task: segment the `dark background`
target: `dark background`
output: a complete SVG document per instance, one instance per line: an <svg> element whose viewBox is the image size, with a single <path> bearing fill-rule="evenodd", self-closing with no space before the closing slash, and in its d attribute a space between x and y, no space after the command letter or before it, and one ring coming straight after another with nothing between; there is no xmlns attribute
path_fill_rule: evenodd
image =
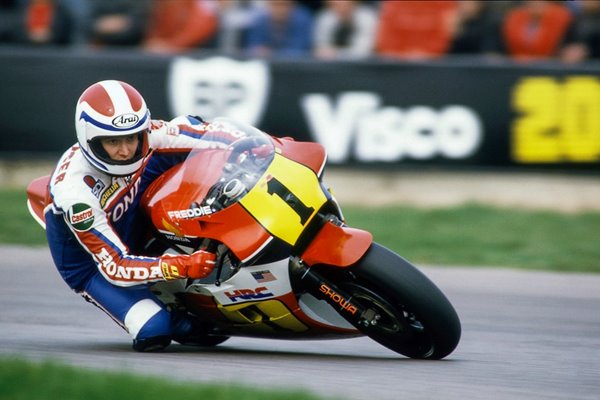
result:
<svg viewBox="0 0 600 400"><path fill-rule="evenodd" d="M417 164L532 168L600 171L600 157L582 162L566 159L539 163L521 162L511 154L513 122L519 115L512 102L515 87L524 79L532 77L549 77L559 82L570 77L585 76L600 80L600 67L592 63L574 67L552 64L533 64L521 65L506 61L488 62L481 59L460 58L431 62L367 61L337 62L320 62L308 60L283 60L265 61L269 67L270 83L265 111L257 126L277 136L291 136L299 140L316 140L309 127L300 105L301 96L311 93L322 93L334 99L342 92L365 91L375 93L382 98L382 105L404 109L423 104L436 110L449 105L463 105L476 112L483 124L483 139L477 153L460 160L435 157L425 160L405 159L386 163L379 161L372 163L389 167ZM93 82L104 79L118 79L129 82L143 94L151 109L153 118L172 119L168 96L168 73L173 57L147 55L136 51L71 52L62 50L10 48L0 48L0 158L21 157L25 154L37 157L55 157L76 141L73 122L75 103L81 92ZM185 57L201 59L213 56L208 53ZM591 108L583 111L600 116L600 109ZM341 164L361 163L351 156ZM594 136L600 144L600 132L591 132ZM555 130L549 129L547 135L556 135Z"/></svg>

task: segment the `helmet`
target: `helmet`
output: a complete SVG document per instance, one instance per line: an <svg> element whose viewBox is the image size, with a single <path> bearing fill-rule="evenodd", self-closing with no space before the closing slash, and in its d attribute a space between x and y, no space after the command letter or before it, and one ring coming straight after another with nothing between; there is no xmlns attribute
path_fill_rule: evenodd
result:
<svg viewBox="0 0 600 400"><path fill-rule="evenodd" d="M131 175L141 168L143 162L149 151L148 135L150 124L150 113L141 94L129 84L113 80L105 80L93 84L84 91L77 102L75 116L75 123L78 142L85 158L91 165L100 170L111 175L122 176ZM100 139L109 137L114 138L138 133L138 147L133 158L125 161L117 161L110 158L101 144Z"/></svg>

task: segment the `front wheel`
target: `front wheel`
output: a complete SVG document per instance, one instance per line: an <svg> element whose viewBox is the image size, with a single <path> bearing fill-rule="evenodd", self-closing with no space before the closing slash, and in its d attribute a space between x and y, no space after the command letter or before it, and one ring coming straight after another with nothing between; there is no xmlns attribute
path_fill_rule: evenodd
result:
<svg viewBox="0 0 600 400"><path fill-rule="evenodd" d="M374 243L359 262L345 270L344 277L338 277L337 285L359 303L375 312L377 316L371 323L358 324L357 328L372 339L392 350L409 357L420 359L442 359L451 353L457 346L461 333L461 326L457 313L440 289L413 265L398 255L383 246Z"/></svg>

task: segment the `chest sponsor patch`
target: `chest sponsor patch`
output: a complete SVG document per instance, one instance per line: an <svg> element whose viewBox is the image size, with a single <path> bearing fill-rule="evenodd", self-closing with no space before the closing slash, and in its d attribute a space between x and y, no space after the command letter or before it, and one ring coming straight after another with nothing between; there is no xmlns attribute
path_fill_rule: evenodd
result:
<svg viewBox="0 0 600 400"><path fill-rule="evenodd" d="M100 204L102 208L104 208L108 202L118 190L120 186L118 182L113 182L100 196Z"/></svg>
<svg viewBox="0 0 600 400"><path fill-rule="evenodd" d="M68 213L68 218L71 225L75 230L81 232L89 230L93 224L94 218L93 209L88 205L84 203L75 203L71 208Z"/></svg>
<svg viewBox="0 0 600 400"><path fill-rule="evenodd" d="M100 198L101 192L104 190L105 186L104 182L89 175L85 175L87 176L84 176L84 181L87 185L89 187L92 189L92 193L98 198Z"/></svg>

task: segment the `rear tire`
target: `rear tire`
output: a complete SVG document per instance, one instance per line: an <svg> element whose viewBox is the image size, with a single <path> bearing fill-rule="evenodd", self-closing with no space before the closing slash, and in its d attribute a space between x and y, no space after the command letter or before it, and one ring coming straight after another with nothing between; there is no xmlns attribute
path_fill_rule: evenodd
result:
<svg viewBox="0 0 600 400"><path fill-rule="evenodd" d="M359 330L377 342L394 351L412 358L423 359L442 359L451 353L456 347L460 339L461 327L457 313L440 289L408 261L381 245L374 243L358 263L344 270L344 277L337 277L336 284L360 304L374 310L380 317L376 324L366 326L356 325Z"/></svg>

